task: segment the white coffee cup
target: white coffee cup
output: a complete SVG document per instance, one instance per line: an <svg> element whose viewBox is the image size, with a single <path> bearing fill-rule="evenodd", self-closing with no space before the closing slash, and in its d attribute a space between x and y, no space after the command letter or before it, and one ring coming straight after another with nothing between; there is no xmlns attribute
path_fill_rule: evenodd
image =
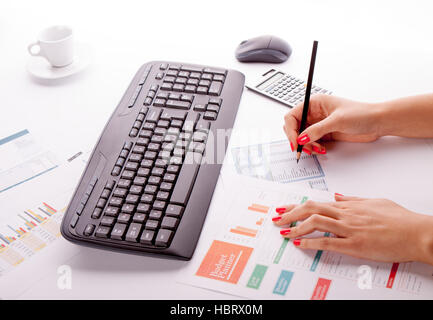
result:
<svg viewBox="0 0 433 320"><path fill-rule="evenodd" d="M28 48L29 53L33 56L42 56L54 67L63 67L73 63L74 52L73 33L71 28L67 26L56 25L45 29L41 32L37 41L29 45ZM40 48L35 53L32 49L38 47Z"/></svg>

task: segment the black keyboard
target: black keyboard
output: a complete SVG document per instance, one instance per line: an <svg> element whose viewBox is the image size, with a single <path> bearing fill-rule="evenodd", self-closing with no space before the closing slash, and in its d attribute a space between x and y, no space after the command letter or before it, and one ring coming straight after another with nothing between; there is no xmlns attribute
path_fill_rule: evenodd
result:
<svg viewBox="0 0 433 320"><path fill-rule="evenodd" d="M63 219L61 230L64 238L79 244L132 253L153 254L182 259L190 259L196 246L207 212L218 177L223 156L229 140L224 138L224 150L216 139L218 130L232 128L234 123L244 85L244 75L237 71L196 65L156 61L143 65L135 76L99 138Z"/></svg>

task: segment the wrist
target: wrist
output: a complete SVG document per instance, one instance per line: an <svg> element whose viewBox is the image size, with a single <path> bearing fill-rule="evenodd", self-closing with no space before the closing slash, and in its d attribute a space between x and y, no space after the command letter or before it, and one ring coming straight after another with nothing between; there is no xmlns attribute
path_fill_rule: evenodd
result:
<svg viewBox="0 0 433 320"><path fill-rule="evenodd" d="M379 103L373 104L373 107L371 108L372 112L373 121L375 125L376 130L377 138L384 136L391 135L389 123L390 118L389 115L391 107L390 107L389 103L385 102L381 102L383 103Z"/></svg>
<svg viewBox="0 0 433 320"><path fill-rule="evenodd" d="M417 237L415 245L418 249L414 260L432 265L433 265L433 217L427 216L422 215L421 221L419 228L416 233L417 233Z"/></svg>

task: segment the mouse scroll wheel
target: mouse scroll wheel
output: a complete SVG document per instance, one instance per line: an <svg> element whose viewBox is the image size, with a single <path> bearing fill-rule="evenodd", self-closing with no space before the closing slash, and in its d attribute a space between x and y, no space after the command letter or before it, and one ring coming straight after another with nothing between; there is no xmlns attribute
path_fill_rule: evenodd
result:
<svg viewBox="0 0 433 320"><path fill-rule="evenodd" d="M248 41L246 40L243 41L239 44L242 45L246 43Z"/></svg>

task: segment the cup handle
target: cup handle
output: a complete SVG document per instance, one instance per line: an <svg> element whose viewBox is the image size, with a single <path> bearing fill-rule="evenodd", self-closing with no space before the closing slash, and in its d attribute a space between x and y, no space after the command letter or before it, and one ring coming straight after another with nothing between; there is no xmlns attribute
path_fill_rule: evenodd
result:
<svg viewBox="0 0 433 320"><path fill-rule="evenodd" d="M35 41L37 42L31 43L28 47L28 51L30 55L35 56L41 56L41 48L39 42L40 41ZM39 49L36 53L32 51L32 49L34 46L38 46L39 48Z"/></svg>

